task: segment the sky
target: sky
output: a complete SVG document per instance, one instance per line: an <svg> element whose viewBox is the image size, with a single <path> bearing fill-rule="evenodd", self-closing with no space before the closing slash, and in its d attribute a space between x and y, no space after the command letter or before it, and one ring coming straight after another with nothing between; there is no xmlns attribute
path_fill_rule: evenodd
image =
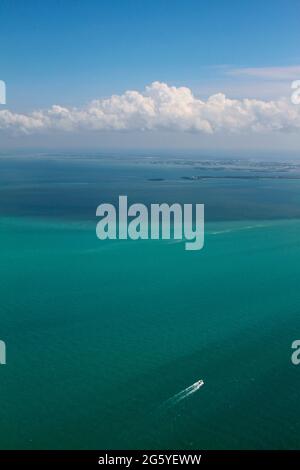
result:
<svg viewBox="0 0 300 470"><path fill-rule="evenodd" d="M291 104L291 82L300 79L300 0L247 1L227 0L206 1L196 0L60 0L28 1L2 0L0 4L0 79L5 81L7 89L7 104L0 106L0 147L64 147L187 148L222 151L222 149L300 151L300 105Z"/></svg>

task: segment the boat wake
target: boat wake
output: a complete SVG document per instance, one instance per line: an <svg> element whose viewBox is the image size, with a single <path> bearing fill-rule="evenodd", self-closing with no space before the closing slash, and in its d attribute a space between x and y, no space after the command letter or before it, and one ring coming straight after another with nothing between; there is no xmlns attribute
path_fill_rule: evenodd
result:
<svg viewBox="0 0 300 470"><path fill-rule="evenodd" d="M214 235L219 235L223 234L236 232L240 231L249 230L260 228L264 228L270 226L268 225L261 224L257 224L255 225L249 225L236 228L232 228L216 231L207 232L209 233L207 234Z"/></svg>
<svg viewBox="0 0 300 470"><path fill-rule="evenodd" d="M204 385L204 381L203 380L199 380L190 386L181 391L170 398L165 402L164 402L163 406L168 408L175 405L181 401L185 399L197 391Z"/></svg>

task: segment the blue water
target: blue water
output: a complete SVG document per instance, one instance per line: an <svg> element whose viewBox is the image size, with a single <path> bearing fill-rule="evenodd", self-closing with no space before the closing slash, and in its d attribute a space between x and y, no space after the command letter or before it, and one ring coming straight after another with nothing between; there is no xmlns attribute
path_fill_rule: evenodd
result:
<svg viewBox="0 0 300 470"><path fill-rule="evenodd" d="M300 369L291 364L291 342L299 337L300 327L299 307L300 222L297 217L300 182L292 180L184 181L179 178L187 169L142 164L138 167L126 162L111 164L95 161L47 159L15 160L2 159L0 238L1 245L0 294L1 339L7 343L7 366L0 366L1 394L1 448L168 448L172 449L245 448L299 448L300 416L297 393L300 385ZM99 241L95 235L95 209L98 204L125 192L136 202L156 200L160 202L205 202L207 218L204 250L197 252L186 252L183 244L170 241ZM202 378L205 384L190 394L183 392ZM163 177L165 181L148 181L153 177Z"/></svg>

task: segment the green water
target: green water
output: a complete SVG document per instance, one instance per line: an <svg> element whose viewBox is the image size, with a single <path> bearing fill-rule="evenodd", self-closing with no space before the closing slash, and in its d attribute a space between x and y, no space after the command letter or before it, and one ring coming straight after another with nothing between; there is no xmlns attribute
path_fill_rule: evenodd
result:
<svg viewBox="0 0 300 470"><path fill-rule="evenodd" d="M215 222L206 224L205 248L198 252L185 252L183 243L155 241L119 241L101 242L95 237L95 223L8 217L0 219L1 263L0 267L1 321L0 337L7 344L7 365L1 368L0 448L171 448L237 448L299 448L300 412L298 393L300 386L300 368L291 364L291 342L300 337L300 300L299 277L300 251L300 221L265 221ZM165 400L202 378L206 384L192 395L171 407L164 407Z"/></svg>

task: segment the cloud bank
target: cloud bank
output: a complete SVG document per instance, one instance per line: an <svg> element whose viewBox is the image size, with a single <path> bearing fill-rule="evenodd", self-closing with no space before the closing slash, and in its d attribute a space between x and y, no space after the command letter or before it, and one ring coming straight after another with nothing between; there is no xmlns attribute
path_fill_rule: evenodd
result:
<svg viewBox="0 0 300 470"><path fill-rule="evenodd" d="M288 98L274 101L267 101L252 99L229 99L222 93L218 93L211 96L205 101L195 97L189 88L170 86L166 83L154 82L142 92L134 91L127 91L121 95L113 95L106 99L94 100L84 107L80 108L69 108L55 105L48 109L36 111L26 114L15 113L6 109L0 111L0 130L10 133L47 133L55 131L71 132L90 131L157 131L162 130L211 134L219 132L232 133L267 132L278 131L287 132L300 131L300 106L293 105Z"/></svg>

